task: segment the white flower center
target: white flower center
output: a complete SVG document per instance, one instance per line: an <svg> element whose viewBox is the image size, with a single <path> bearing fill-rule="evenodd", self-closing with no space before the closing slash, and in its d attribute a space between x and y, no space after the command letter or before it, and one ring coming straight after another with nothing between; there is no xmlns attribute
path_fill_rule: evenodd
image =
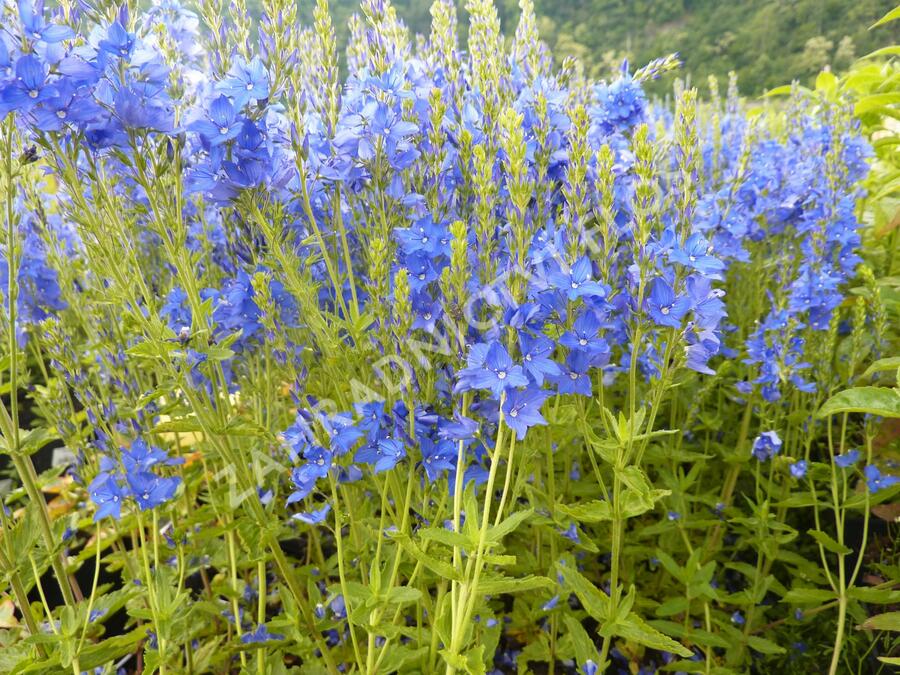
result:
<svg viewBox="0 0 900 675"><path fill-rule="evenodd" d="M505 371L498 371L497 374L498 379L502 380L506 378L507 374Z"/></svg>
<svg viewBox="0 0 900 675"><path fill-rule="evenodd" d="M582 338L579 340L579 344L582 346L583 346L587 345L588 341L586 339Z"/></svg>
<svg viewBox="0 0 900 675"><path fill-rule="evenodd" d="M670 308L667 306L663 306L660 310L663 315L668 315L670 312Z"/></svg>

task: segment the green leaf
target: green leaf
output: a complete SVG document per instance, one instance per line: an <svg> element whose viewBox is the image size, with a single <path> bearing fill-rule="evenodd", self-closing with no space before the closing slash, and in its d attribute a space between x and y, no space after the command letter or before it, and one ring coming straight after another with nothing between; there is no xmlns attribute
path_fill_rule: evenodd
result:
<svg viewBox="0 0 900 675"><path fill-rule="evenodd" d="M436 541L452 548L458 546L467 552L475 549L475 543L471 541L468 537L460 533L453 532L442 526L436 526L423 529L418 532L419 537L423 540L428 541Z"/></svg>
<svg viewBox="0 0 900 675"><path fill-rule="evenodd" d="M900 6L897 6L886 14L880 19L871 26L870 25L870 29L880 26L898 19L900 19Z"/></svg>
<svg viewBox="0 0 900 675"><path fill-rule="evenodd" d="M451 580L462 581L457 571L450 563L436 559L428 555L419 548L407 535L400 533L390 533L390 536L397 541L400 546L410 555L412 559L444 578Z"/></svg>
<svg viewBox="0 0 900 675"><path fill-rule="evenodd" d="M817 417L822 418L839 413L850 412L868 413L885 417L900 417L900 394L894 389L868 386L848 389L838 393L826 401L816 414Z"/></svg>
<svg viewBox="0 0 900 675"><path fill-rule="evenodd" d="M616 634L624 638L654 649L665 651L687 657L693 656L693 652L671 638L660 632L648 624L637 615L631 614L623 619L617 620L613 629Z"/></svg>
<svg viewBox="0 0 900 675"><path fill-rule="evenodd" d="M422 592L417 588L406 586L392 588L388 593L386 598L388 603L402 605L418 602L422 596Z"/></svg>
<svg viewBox="0 0 900 675"><path fill-rule="evenodd" d="M567 588L575 593L585 610L597 621L605 621L609 615L609 599L607 595L595 587L575 569L557 562L556 568L563 578Z"/></svg>
<svg viewBox="0 0 900 675"><path fill-rule="evenodd" d="M540 589L552 589L556 586L552 580L546 577L533 575L527 575L519 578L498 576L494 578L488 578L481 581L478 586L479 593L486 595L497 595L501 594L522 592Z"/></svg>
<svg viewBox="0 0 900 675"><path fill-rule="evenodd" d="M878 49L862 57L863 59L876 58L884 56L889 56L900 55L900 45L893 45Z"/></svg>
<svg viewBox="0 0 900 675"><path fill-rule="evenodd" d="M487 533L487 541L499 544L503 539L507 535L514 531L526 520L534 513L534 509L527 509L512 514L495 526L490 527Z"/></svg>
<svg viewBox="0 0 900 675"><path fill-rule="evenodd" d="M667 617L680 614L686 611L689 606L689 600L685 597L674 597L667 600L657 607L655 611L656 616L661 617Z"/></svg>
<svg viewBox="0 0 900 675"><path fill-rule="evenodd" d="M763 654L771 655L782 654L786 652L784 648L769 640L758 636L748 636L748 645L753 649Z"/></svg>
<svg viewBox="0 0 900 675"><path fill-rule="evenodd" d="M879 661L880 661L889 665L896 665L900 666L900 657L878 657Z"/></svg>
<svg viewBox="0 0 900 675"><path fill-rule="evenodd" d="M848 592L851 597L860 601L872 604L891 604L900 603L900 590L881 589L870 587L851 587Z"/></svg>
<svg viewBox="0 0 900 675"><path fill-rule="evenodd" d="M567 633L572 640L577 663L582 665L588 661L599 662L599 657L596 645L590 637L584 627L583 624L570 614L567 613L562 616L567 629Z"/></svg>
<svg viewBox="0 0 900 675"><path fill-rule="evenodd" d="M831 552L840 555L846 555L852 552L852 550L836 541L829 535L819 530L810 529L806 532L815 539L822 547Z"/></svg>
<svg viewBox="0 0 900 675"><path fill-rule="evenodd" d="M561 513L581 523L593 523L612 520L611 506L608 501L602 500L592 500L584 503L569 505L557 505L557 510Z"/></svg>
<svg viewBox="0 0 900 675"><path fill-rule="evenodd" d="M854 113L859 116L882 107L894 105L900 102L900 92L892 92L888 93L883 93L873 94L860 98L856 103L854 107Z"/></svg>
<svg viewBox="0 0 900 675"><path fill-rule="evenodd" d="M871 630L878 630L900 632L900 612L889 612L870 617L864 623L859 626L860 629Z"/></svg>
<svg viewBox="0 0 900 675"><path fill-rule="evenodd" d="M893 371L900 369L900 356L886 358L880 359L871 364L863 374L863 377L868 377L878 372Z"/></svg>
<svg viewBox="0 0 900 675"><path fill-rule="evenodd" d="M836 596L834 592L826 589L808 588L794 588L784 595L781 601L792 604L821 604L833 600Z"/></svg>

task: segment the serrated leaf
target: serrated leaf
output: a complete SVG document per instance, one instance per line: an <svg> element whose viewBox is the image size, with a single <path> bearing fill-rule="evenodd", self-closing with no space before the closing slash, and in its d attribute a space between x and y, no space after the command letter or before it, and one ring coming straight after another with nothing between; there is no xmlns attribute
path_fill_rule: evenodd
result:
<svg viewBox="0 0 900 675"><path fill-rule="evenodd" d="M550 579L546 577L533 575L527 575L523 577L502 577L488 578L481 581L478 586L479 593L486 595L496 595L510 593L515 593L541 589L551 589L555 588L555 583Z"/></svg>
<svg viewBox="0 0 900 675"><path fill-rule="evenodd" d="M834 592L828 589L806 588L795 588L788 591L780 601L793 604L821 604L833 600L836 596Z"/></svg>
<svg viewBox="0 0 900 675"><path fill-rule="evenodd" d="M557 505L557 510L561 513L572 518L581 523L594 523L612 520L611 506L608 501L602 500L592 500L588 502L570 505Z"/></svg>
<svg viewBox="0 0 900 675"><path fill-rule="evenodd" d="M861 629L870 630L882 630L887 631L900 632L900 612L889 612L870 617L858 627Z"/></svg>
<svg viewBox="0 0 900 675"><path fill-rule="evenodd" d="M880 19L871 26L870 25L870 29L880 26L898 19L900 19L900 6L898 6L888 12Z"/></svg>
<svg viewBox="0 0 900 675"><path fill-rule="evenodd" d="M900 590L880 589L869 587L853 587L849 589L848 594L853 598L860 601L872 604L891 604L900 603Z"/></svg>
<svg viewBox="0 0 900 675"><path fill-rule="evenodd" d="M811 536L824 548L830 552L840 555L846 555L852 552L853 550L839 543L826 533L819 530L810 529L806 532Z"/></svg>
<svg viewBox="0 0 900 675"><path fill-rule="evenodd" d="M819 419L835 414L849 412L866 413L886 417L900 417L900 393L892 388L867 386L848 389L834 395L825 402L816 414Z"/></svg>
<svg viewBox="0 0 900 675"><path fill-rule="evenodd" d="M748 645L753 649L760 653L769 655L782 654L786 652L785 648L781 647L772 641L758 636L748 636Z"/></svg>
<svg viewBox="0 0 900 675"><path fill-rule="evenodd" d="M599 657L597 647L586 631L582 623L569 614L563 614L563 620L567 629L567 633L572 640L575 653L576 661L583 666L589 660L595 663L599 662Z"/></svg>
<svg viewBox="0 0 900 675"><path fill-rule="evenodd" d="M624 638L651 648L676 654L686 657L693 657L693 652L648 624L637 615L631 614L623 619L618 619L613 628L614 633Z"/></svg>
<svg viewBox="0 0 900 675"><path fill-rule="evenodd" d="M609 599L607 595L595 587L576 570L568 566L558 563L556 568L563 578L566 587L576 595L584 608L596 621L605 621L609 615Z"/></svg>
<svg viewBox="0 0 900 675"><path fill-rule="evenodd" d="M534 509L526 509L512 514L495 526L488 528L487 539L491 542L500 543L504 537L514 531L526 520L534 513Z"/></svg>

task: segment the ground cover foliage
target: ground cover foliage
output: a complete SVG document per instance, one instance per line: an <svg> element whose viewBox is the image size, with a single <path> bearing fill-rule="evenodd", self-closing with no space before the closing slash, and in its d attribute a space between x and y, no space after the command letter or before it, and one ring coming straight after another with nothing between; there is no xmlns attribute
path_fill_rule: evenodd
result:
<svg viewBox="0 0 900 675"><path fill-rule="evenodd" d="M257 37L243 3L63 4L51 10L26 0L4 4L0 48L0 192L4 209L1 439L14 481L0 512L0 672L320 673L693 673L888 672L896 665L900 567L897 557L898 272L895 48L886 48L841 77L824 72L813 89L789 85L760 102L741 99L735 78L696 90L676 82L669 104L651 102L644 85L677 76L678 55L622 66L614 79L592 82L572 59L555 62L538 34L530 1L508 40L490 0L470 0L467 50L457 43L459 18L452 0L434 2L431 34L414 42L389 1L367 0L351 23L343 77L327 0L316 2L312 24L298 25L295 4L267 0ZM39 472L35 457L51 448L69 450L71 459Z"/></svg>

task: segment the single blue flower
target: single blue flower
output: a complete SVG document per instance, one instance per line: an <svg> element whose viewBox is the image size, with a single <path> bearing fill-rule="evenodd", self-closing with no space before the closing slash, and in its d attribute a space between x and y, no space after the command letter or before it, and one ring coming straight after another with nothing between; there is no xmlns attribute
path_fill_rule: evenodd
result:
<svg viewBox="0 0 900 675"><path fill-rule="evenodd" d="M757 436L753 443L752 450L752 455L762 462L772 458L780 452L782 446L782 442L776 431L766 431Z"/></svg>
<svg viewBox="0 0 900 675"><path fill-rule="evenodd" d="M120 519L122 503L125 495L115 475L107 472L102 472L92 481L88 488L91 499L98 507L93 520L98 521L104 517L111 516L116 520Z"/></svg>
<svg viewBox="0 0 900 675"><path fill-rule="evenodd" d="M509 391L503 403L502 408L505 423L516 432L518 440L523 440L529 428L538 425L546 425L547 423L540 411L543 404L549 396L549 392L531 389Z"/></svg>
<svg viewBox="0 0 900 675"><path fill-rule="evenodd" d="M331 505L326 503L320 509L308 512L294 514L291 518L300 522L311 525L315 525L323 522L327 516L331 509Z"/></svg>
<svg viewBox="0 0 900 675"><path fill-rule="evenodd" d="M385 438L371 442L357 450L353 460L358 463L373 465L373 470L375 474L394 468L406 455L403 445L400 441L390 438Z"/></svg>
<svg viewBox="0 0 900 675"><path fill-rule="evenodd" d="M538 387L543 386L545 378L557 376L561 373L559 365L551 359L554 349L553 341L542 335L532 337L521 331L519 337L519 344L522 355L524 369L527 374L535 383Z"/></svg>
<svg viewBox="0 0 900 675"><path fill-rule="evenodd" d="M216 89L234 100L235 107L241 109L250 99L262 100L268 98L269 92L269 78L262 61L259 57L255 57L248 63L238 56L229 71L228 76L216 85Z"/></svg>
<svg viewBox="0 0 900 675"><path fill-rule="evenodd" d="M652 282L649 296L645 300L646 307L652 319L659 325L675 328L681 328L682 320L689 310L691 305L690 300L687 296L677 296L670 285L663 278L659 277Z"/></svg>
<svg viewBox="0 0 900 675"><path fill-rule="evenodd" d="M603 284L593 280L592 273L592 265L590 259L586 256L582 256L570 269L566 270L558 267L555 271L548 275L548 282L554 287L565 293L569 300L574 300L580 297L589 297L604 298L607 294L607 289Z"/></svg>
<svg viewBox="0 0 900 675"><path fill-rule="evenodd" d="M127 480L131 492L141 511L145 511L159 506L172 499L181 481L179 477L162 477L150 472L128 473Z"/></svg>
<svg viewBox="0 0 900 675"><path fill-rule="evenodd" d="M488 345L484 358L483 365L470 367L462 370L458 373L457 391L465 391L471 389L486 389L491 391L495 398L499 399L506 390L525 386L529 383L522 366L514 364L505 347L496 340Z"/></svg>
<svg viewBox="0 0 900 675"><path fill-rule="evenodd" d="M263 623L258 626L255 630L244 634L241 636L241 640L244 644L259 643L282 640L285 639L283 635L269 632L267 626Z"/></svg>
<svg viewBox="0 0 900 675"><path fill-rule="evenodd" d="M211 103L207 118L194 121L188 125L188 129L201 135L214 147L235 139L241 133L244 120L237 114L230 100L226 96L221 95Z"/></svg>
<svg viewBox="0 0 900 675"><path fill-rule="evenodd" d="M859 460L861 455L859 450L854 449L840 455L834 456L834 463L839 467L843 469L849 468L856 464Z"/></svg>
<svg viewBox="0 0 900 675"><path fill-rule="evenodd" d="M875 465L867 465L864 470L864 474L866 478L869 491L875 493L893 486L900 483L900 477L892 475L883 475Z"/></svg>
<svg viewBox="0 0 900 675"><path fill-rule="evenodd" d="M806 476L808 468L808 463L804 460L800 460L790 465L790 472L793 477L797 479L802 479Z"/></svg>
<svg viewBox="0 0 900 675"><path fill-rule="evenodd" d="M52 44L74 37L74 31L68 26L46 23L43 17L43 4L42 0L35 6L31 0L19 0L18 4L19 14L23 29L24 37L27 39Z"/></svg>
<svg viewBox="0 0 900 675"><path fill-rule="evenodd" d="M567 357L561 373L551 379L557 386L557 391L561 394L578 394L586 396L592 396L592 386L589 374L590 364L588 355L582 351L571 351Z"/></svg>

